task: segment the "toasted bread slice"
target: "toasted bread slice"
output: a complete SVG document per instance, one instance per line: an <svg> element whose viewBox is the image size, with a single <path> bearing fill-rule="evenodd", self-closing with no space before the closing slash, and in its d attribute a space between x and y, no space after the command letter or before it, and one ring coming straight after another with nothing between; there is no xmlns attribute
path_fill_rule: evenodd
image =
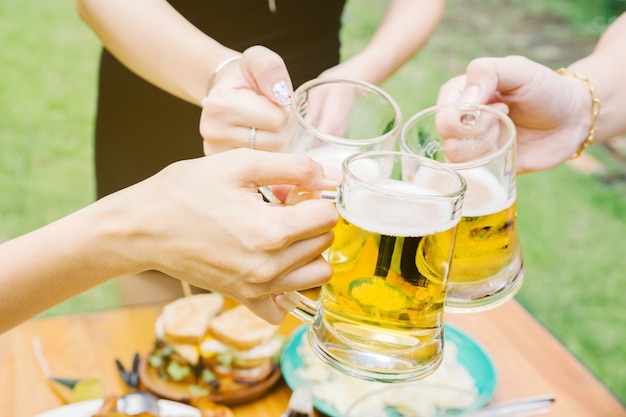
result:
<svg viewBox="0 0 626 417"><path fill-rule="evenodd" d="M196 345L182 344L178 344L172 343L168 345L188 363L194 366L198 364L200 358L200 354L198 349Z"/></svg>
<svg viewBox="0 0 626 417"><path fill-rule="evenodd" d="M169 343L198 345L206 333L210 322L222 310L224 303L224 297L217 293L209 293L205 294L199 294L178 299L168 304L164 307L161 315L162 319L164 340Z"/></svg>
<svg viewBox="0 0 626 417"><path fill-rule="evenodd" d="M222 313L209 322L209 331L216 339L237 349L242 350L250 349L270 339L278 331L278 326L270 324L253 313L243 305L240 305Z"/></svg>

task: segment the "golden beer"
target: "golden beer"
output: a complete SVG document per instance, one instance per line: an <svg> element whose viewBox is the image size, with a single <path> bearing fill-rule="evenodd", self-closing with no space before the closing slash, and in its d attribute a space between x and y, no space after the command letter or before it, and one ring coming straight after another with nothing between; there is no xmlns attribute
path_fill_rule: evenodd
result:
<svg viewBox="0 0 626 417"><path fill-rule="evenodd" d="M475 282L484 280L496 275L505 268L509 266L520 253L520 247L516 229L516 203L496 213L479 216L462 216L457 231L456 244L449 278L451 282Z"/></svg>
<svg viewBox="0 0 626 417"><path fill-rule="evenodd" d="M333 270L333 278L322 287L319 298L314 301L297 293L283 294L276 301L308 325L307 336L314 353L323 361L346 374L373 381L406 382L423 378L438 368L443 356L443 313L456 227L460 219L466 182L456 171L429 159L397 152L373 151L350 155L343 164L343 181L336 190L314 193L294 188L287 199L288 204L297 204L304 199L315 197L334 200L340 218L334 229L335 240L325 255Z"/></svg>
<svg viewBox="0 0 626 417"><path fill-rule="evenodd" d="M521 251L516 228L516 210L515 197L511 198L493 175L485 168L475 168L461 171L468 184L461 220L457 229L456 244L449 278L451 282L478 282L495 276L514 261Z"/></svg>
<svg viewBox="0 0 626 417"><path fill-rule="evenodd" d="M457 229L456 241L449 276L448 304L453 308L456 300L479 299L496 296L500 292L507 291L512 283L511 277L517 275L522 268L522 259L521 248L516 227L516 211L515 194L507 192L507 188L501 185L495 177L486 167L460 170L467 183L467 190L461 220Z"/></svg>
<svg viewBox="0 0 626 417"><path fill-rule="evenodd" d="M458 226L446 297L445 310L452 312L474 312L495 308L513 297L522 284L524 275L522 252L516 226L516 210L515 127L511 119L506 115L489 106L463 103L453 103L424 109L410 118L401 131L401 148L405 151L437 160L456 170L464 177L467 185L460 222Z"/></svg>
<svg viewBox="0 0 626 417"><path fill-rule="evenodd" d="M338 204L340 219L334 230L335 240L327 255L333 270L333 278L322 289L321 299L324 311L325 326L336 338L353 347L361 347L369 352L376 352L431 366L422 376L434 371L439 364L443 350L442 338L443 312L447 277L452 249L456 222L451 220L450 210L440 209L432 213L432 218L423 215L416 220L414 203L404 206L397 202L392 206L360 189L343 196L349 203L348 210ZM391 180L376 183L376 187L389 189L406 188L410 185Z"/></svg>

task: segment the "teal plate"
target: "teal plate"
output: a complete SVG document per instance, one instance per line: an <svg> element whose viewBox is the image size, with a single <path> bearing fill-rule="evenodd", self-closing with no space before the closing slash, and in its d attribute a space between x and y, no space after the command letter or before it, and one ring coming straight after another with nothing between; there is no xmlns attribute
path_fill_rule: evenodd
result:
<svg viewBox="0 0 626 417"><path fill-rule="evenodd" d="M452 325L445 324L445 341L455 344L457 348L457 362L465 368L473 378L478 392L478 401L470 408L475 409L481 408L492 399L496 389L497 381L496 369L490 356L484 348L471 336ZM283 377L289 387L293 390L302 385L306 385L308 383L298 377L296 371L305 366L298 352L299 346L305 341L306 326L301 326L293 332L284 348L281 359L281 369ZM336 411L333 406L323 401L314 398L313 403L316 409L331 417L341 417Z"/></svg>

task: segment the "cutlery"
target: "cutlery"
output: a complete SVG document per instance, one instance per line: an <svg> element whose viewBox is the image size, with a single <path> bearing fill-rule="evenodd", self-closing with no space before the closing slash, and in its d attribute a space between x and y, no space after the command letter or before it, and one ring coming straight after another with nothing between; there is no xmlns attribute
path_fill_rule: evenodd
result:
<svg viewBox="0 0 626 417"><path fill-rule="evenodd" d="M115 362L122 379L131 391L117 400L117 411L132 415L139 414L143 412L148 412L156 416L160 413L157 397L147 391L139 390L139 378L138 374L140 354L135 353L132 363L131 369L127 371L121 362L117 358Z"/></svg>
<svg viewBox="0 0 626 417"><path fill-rule="evenodd" d="M555 400L554 395L549 394L538 396L525 398L504 402L494 404L473 412L462 414L463 417L528 417L549 413L549 407Z"/></svg>

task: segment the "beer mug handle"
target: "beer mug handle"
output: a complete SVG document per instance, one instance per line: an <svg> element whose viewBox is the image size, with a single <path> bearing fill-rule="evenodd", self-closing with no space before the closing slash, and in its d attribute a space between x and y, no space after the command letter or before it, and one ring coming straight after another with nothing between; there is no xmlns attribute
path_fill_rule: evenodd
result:
<svg viewBox="0 0 626 417"><path fill-rule="evenodd" d="M306 324L311 324L316 320L319 310L316 302L303 295L296 291L274 294L274 301L282 308ZM315 198L330 201L336 202L337 190L311 191L300 189L296 187L289 192L285 200L285 205L294 205L302 201Z"/></svg>
<svg viewBox="0 0 626 417"><path fill-rule="evenodd" d="M306 324L313 324L317 317L319 310L316 302L303 295L296 291L286 292L274 295L275 302L282 308L301 321Z"/></svg>

